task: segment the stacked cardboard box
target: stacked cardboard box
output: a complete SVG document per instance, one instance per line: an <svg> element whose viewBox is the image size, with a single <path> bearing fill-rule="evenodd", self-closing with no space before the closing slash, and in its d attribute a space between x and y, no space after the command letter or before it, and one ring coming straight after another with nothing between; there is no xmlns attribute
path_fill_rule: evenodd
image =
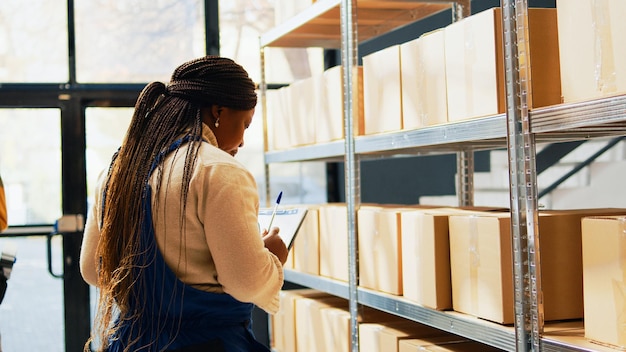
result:
<svg viewBox="0 0 626 352"><path fill-rule="evenodd" d="M448 112L448 121L457 121L466 119L503 113L506 107L505 90L504 54L502 32L502 16L500 8L492 8L454 23L445 28L445 47ZM528 107L533 108L557 104L561 102L557 25L555 9L529 9L528 18L530 52L526 58L531 77L529 88L532 94L528 96Z"/></svg>
<svg viewBox="0 0 626 352"><path fill-rule="evenodd" d="M454 310L504 324L512 324L514 320L513 266L510 215L506 213L490 213L484 212L471 215L453 215L449 218L452 295ZM539 214L539 245L541 256L541 276L545 321L583 318L582 248L581 219L586 216L605 214L622 214L626 209L577 209L576 210L544 211Z"/></svg>
<svg viewBox="0 0 626 352"><path fill-rule="evenodd" d="M319 223L319 206L309 205L305 218L294 241L292 249L293 255L293 269L297 271L313 275L320 275L320 259L319 242L320 238Z"/></svg>
<svg viewBox="0 0 626 352"><path fill-rule="evenodd" d="M584 321L585 337L595 342L623 350L626 348L626 228L626 216L609 216L605 217L590 217L582 219L582 240L584 303Z"/></svg>
<svg viewBox="0 0 626 352"><path fill-rule="evenodd" d="M437 30L425 34L418 38L400 45L401 75L402 128L407 130L447 123L447 102L444 30Z"/></svg>
<svg viewBox="0 0 626 352"><path fill-rule="evenodd" d="M319 209L319 227L320 275L326 277L346 282L349 282L348 247L348 221L346 204L336 203L334 204L327 204Z"/></svg>
<svg viewBox="0 0 626 352"><path fill-rule="evenodd" d="M298 80L289 85L276 90L270 90L267 95L269 140L271 141L270 150L281 150L344 139L344 120L343 71L341 66L335 66L319 74L315 74L308 78ZM355 67L354 71L356 86L354 86L353 133L357 135L363 134L363 71L361 67Z"/></svg>
<svg viewBox="0 0 626 352"><path fill-rule="evenodd" d="M606 0L602 1L588 0L569 1L565 0L557 0L560 61L562 94L564 102L574 102L588 100L613 95L626 93L626 41L621 39L626 30L626 3L622 0Z"/></svg>

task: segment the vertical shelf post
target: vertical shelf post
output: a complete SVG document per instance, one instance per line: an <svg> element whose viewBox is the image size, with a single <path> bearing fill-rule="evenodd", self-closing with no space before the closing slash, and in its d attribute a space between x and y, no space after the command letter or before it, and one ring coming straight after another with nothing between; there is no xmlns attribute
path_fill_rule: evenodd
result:
<svg viewBox="0 0 626 352"><path fill-rule="evenodd" d="M528 7L527 0L502 0L502 11L506 89L507 123L507 148L509 157L511 220L515 301L515 331L517 351L540 351L540 337L543 331L543 301L542 297L539 246L535 137L530 131L530 122L528 110L528 97L531 93L529 57L528 28Z"/></svg>
<svg viewBox="0 0 626 352"><path fill-rule="evenodd" d="M474 169L474 154L472 149L465 149L464 150L457 152L457 186L458 206L474 206L474 185L473 181Z"/></svg>
<svg viewBox="0 0 626 352"><path fill-rule="evenodd" d="M471 7L470 0L457 0L452 3L452 22L455 22L460 20L471 15Z"/></svg>
<svg viewBox="0 0 626 352"><path fill-rule="evenodd" d="M271 207L270 194L270 179L269 164L267 161L267 153L269 150L268 119L267 112L267 86L265 74L265 49L261 43L260 48L260 81L259 86L261 107L263 126L264 163L265 191L265 207Z"/></svg>
<svg viewBox="0 0 626 352"><path fill-rule="evenodd" d="M357 6L356 1L342 0L340 5L341 25L341 51L343 74L343 97L345 136L345 154L344 158L345 168L345 192L348 222L348 230L349 299L350 321L351 341L352 351L359 352L358 319L358 301L357 297L358 287L358 271L357 214L360 204L360 163L358 157L355 153L354 131L354 114L359 112L353 107L358 106L359 95L355 93L359 86L357 70L358 66Z"/></svg>
<svg viewBox="0 0 626 352"><path fill-rule="evenodd" d="M474 206L474 154L472 149L463 149L457 153L457 186L458 206ZM452 22L456 22L471 15L471 7L470 0L457 0L452 5Z"/></svg>

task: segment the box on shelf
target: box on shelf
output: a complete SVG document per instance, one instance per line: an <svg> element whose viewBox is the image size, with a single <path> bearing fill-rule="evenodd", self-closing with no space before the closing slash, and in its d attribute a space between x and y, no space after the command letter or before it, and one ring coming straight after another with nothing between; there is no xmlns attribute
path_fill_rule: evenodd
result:
<svg viewBox="0 0 626 352"><path fill-rule="evenodd" d="M338 307L344 310L348 311L348 301L344 299L336 297L331 297L327 298L300 298L295 301L296 312L296 321L295 325L296 333L296 351L324 351L326 336L324 336L325 324L322 314L322 309L330 307Z"/></svg>
<svg viewBox="0 0 626 352"><path fill-rule="evenodd" d="M315 119L316 123L316 142L321 143L344 139L345 136L343 96L343 75L342 66L336 66L326 70L323 74L321 89L321 94L322 100L318 117ZM359 102L353 106L353 133L356 135L363 135L364 122L363 119L363 67L356 67L355 70L358 82L358 86L356 90L357 97L352 102Z"/></svg>
<svg viewBox="0 0 626 352"><path fill-rule="evenodd" d="M308 78L299 80L294 82L286 88L291 89L291 100L292 108L289 110L294 114L288 117L292 120L289 122L292 145L292 147L315 144L315 137L316 118L319 114L319 107L322 105L320 91L321 77L316 75Z"/></svg>
<svg viewBox="0 0 626 352"><path fill-rule="evenodd" d="M295 269L295 251L292 245L292 248L289 250L287 258L285 263L283 266L284 269Z"/></svg>
<svg viewBox="0 0 626 352"><path fill-rule="evenodd" d="M414 209L401 212L402 273L403 293L404 297L419 304L432 308L443 310L452 308L452 299L450 274L448 223L448 215L443 213L434 213L427 210Z"/></svg>
<svg viewBox="0 0 626 352"><path fill-rule="evenodd" d="M452 309L452 298L449 236L448 217L457 214L471 214L475 211L502 211L507 209L488 207L442 207L438 208L404 210L400 213L401 221L402 265L403 297L427 307L439 310L445 310Z"/></svg>
<svg viewBox="0 0 626 352"><path fill-rule="evenodd" d="M411 321L405 320L406 321L374 323L363 323L359 324L359 342L360 352L397 352L399 348L399 342L404 339L425 338L430 337L443 336L449 334L444 331Z"/></svg>
<svg viewBox="0 0 626 352"><path fill-rule="evenodd" d="M400 217L398 209L374 206L362 206L358 211L358 237L359 269L359 286L382 292L398 295L402 295L402 264L400 230Z"/></svg>
<svg viewBox="0 0 626 352"><path fill-rule="evenodd" d="M268 124L267 128L271 132L269 136L271 143L268 150L282 150L290 148L292 144L291 139L291 134L286 131L290 131L290 115L292 117L290 99L291 96L289 86L274 90L269 90L266 92L267 104Z"/></svg>
<svg viewBox="0 0 626 352"><path fill-rule="evenodd" d="M448 121L457 121L477 117L494 115L505 112L506 107L503 39L501 9L497 7L483 11L447 26L444 30L445 34L445 47L448 112ZM528 64L531 76L531 93L528 97L529 109L557 104L561 102L559 59L556 10L550 9L528 8L529 48Z"/></svg>
<svg viewBox="0 0 626 352"><path fill-rule="evenodd" d="M450 250L451 273L454 310L503 324L512 324L514 320L514 303L513 268L510 214L481 212L470 215L453 215L449 217ZM539 245L541 256L541 277L544 307L544 317L545 321L583 318L582 249L581 220L584 216L626 213L625 209L574 209L572 210L553 210L540 212L538 217Z"/></svg>
<svg viewBox="0 0 626 352"><path fill-rule="evenodd" d="M349 352L351 351L350 313L348 309L332 307L321 308L322 330L323 328L322 335L313 337L311 338L322 339L324 346L318 351L326 351Z"/></svg>
<svg viewBox="0 0 626 352"><path fill-rule="evenodd" d="M577 102L626 92L626 41L621 37L626 31L626 3L622 0L609 0L599 1L591 0L569 1L557 0L557 12L558 22L562 93L564 102Z"/></svg>
<svg viewBox="0 0 626 352"><path fill-rule="evenodd" d="M319 275L320 258L319 243L319 208L316 206L308 205L307 213L296 237L292 248L293 256L293 268L297 271L314 275Z"/></svg>
<svg viewBox="0 0 626 352"><path fill-rule="evenodd" d="M447 101L444 42L444 30L437 30L425 34L418 38L400 45L401 57L401 84L403 129L409 130L427 126L442 124L447 122Z"/></svg>
<svg viewBox="0 0 626 352"><path fill-rule="evenodd" d="M422 339L413 339L401 340L399 344L399 352L471 352L478 351L482 352L501 351L500 349L478 342L460 338L457 336L447 336L442 338Z"/></svg>
<svg viewBox="0 0 626 352"><path fill-rule="evenodd" d="M363 57L363 78L364 118L365 122L364 131L366 135L392 131L397 131L402 129L402 104L400 62L400 45L393 45L384 49L372 53Z"/></svg>
<svg viewBox="0 0 626 352"><path fill-rule="evenodd" d="M271 343L274 348L279 351L296 351L296 331L295 333L296 320L295 301L300 298L326 298L331 297L329 294L319 291L311 289L298 289L296 290L284 290L280 292L280 310L275 314L270 316L272 327L272 339Z"/></svg>
<svg viewBox="0 0 626 352"><path fill-rule="evenodd" d="M350 313L347 309L336 307L325 307L321 309L321 314L324 328L323 333L325 345L321 351L346 352L352 351L351 346L350 317ZM365 306L361 306L358 311L357 321L360 323L374 323L403 321L403 319L397 316Z"/></svg>
<svg viewBox="0 0 626 352"><path fill-rule="evenodd" d="M591 341L613 346L622 350L626 349L625 309L626 299L626 243L623 238L626 233L626 216L614 216L610 217L590 217L582 219L582 237L584 308L584 336Z"/></svg>
<svg viewBox="0 0 626 352"><path fill-rule="evenodd" d="M345 282L349 282L348 247L347 206L342 203L330 203L319 207L319 230L320 236L319 240L320 250L320 275L329 278Z"/></svg>

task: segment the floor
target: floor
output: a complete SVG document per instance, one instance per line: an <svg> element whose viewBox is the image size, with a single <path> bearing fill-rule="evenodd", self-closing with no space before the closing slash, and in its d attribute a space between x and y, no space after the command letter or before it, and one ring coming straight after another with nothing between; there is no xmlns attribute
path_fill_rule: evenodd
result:
<svg viewBox="0 0 626 352"><path fill-rule="evenodd" d="M34 237L30 238L0 238L0 249L4 241L10 241L17 246L17 260L8 283L6 295L0 307L0 328L2 352L44 351L53 352L65 352L64 343L63 308L63 283L49 274L47 266L47 246L45 237ZM53 241L53 258L60 258L60 248L59 244Z"/></svg>

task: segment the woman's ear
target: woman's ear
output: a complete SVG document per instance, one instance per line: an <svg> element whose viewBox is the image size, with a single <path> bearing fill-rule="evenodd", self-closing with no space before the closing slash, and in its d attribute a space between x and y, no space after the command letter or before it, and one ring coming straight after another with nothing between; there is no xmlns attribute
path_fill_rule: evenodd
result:
<svg viewBox="0 0 626 352"><path fill-rule="evenodd" d="M217 123L219 124L219 117L221 113L222 108L216 105L211 105L210 107L206 107L202 108L201 112L202 116L202 122L207 125L212 127L213 126Z"/></svg>
<svg viewBox="0 0 626 352"><path fill-rule="evenodd" d="M222 107L217 105L212 105L210 109L211 109L211 115L213 119L219 119L221 113Z"/></svg>
<svg viewBox="0 0 626 352"><path fill-rule="evenodd" d="M211 107L202 107L201 110L202 122L207 125L211 125L214 121L212 109Z"/></svg>

